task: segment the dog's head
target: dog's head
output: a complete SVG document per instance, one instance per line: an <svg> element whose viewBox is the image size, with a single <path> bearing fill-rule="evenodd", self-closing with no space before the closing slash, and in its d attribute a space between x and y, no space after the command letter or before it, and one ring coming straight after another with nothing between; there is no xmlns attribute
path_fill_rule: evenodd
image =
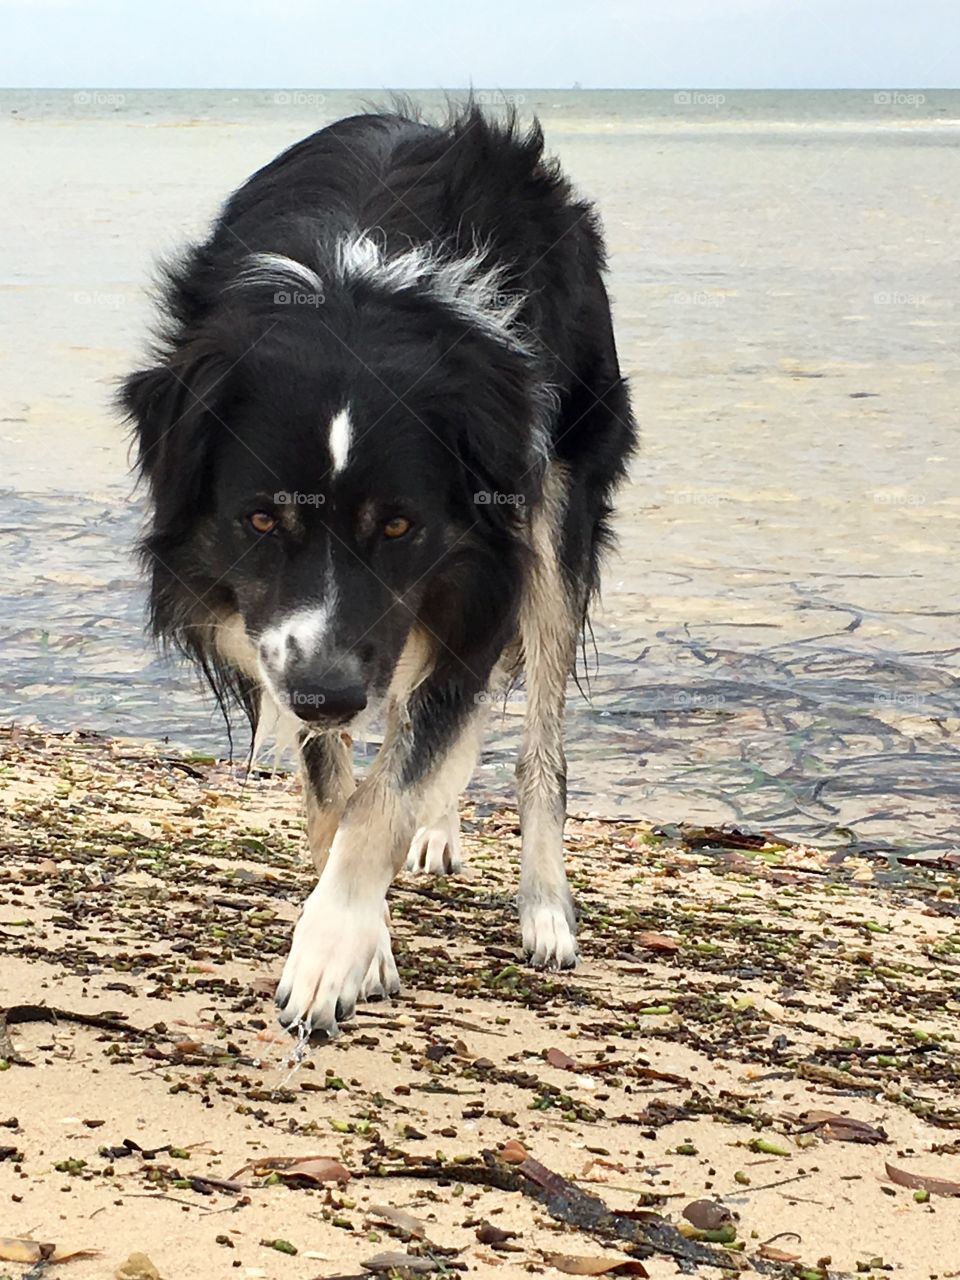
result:
<svg viewBox="0 0 960 1280"><path fill-rule="evenodd" d="M152 578L151 602L155 629L196 657L217 683L235 678L266 684L279 702L313 725L345 724L386 691L414 622L432 640L438 661L481 666L504 645L515 617L526 511L537 494L541 472L529 448L538 392L527 355L414 290L295 302L268 288L228 290L223 307L196 332L179 334L156 366L128 377L121 399L135 426L140 466L149 481L154 519L143 545Z"/></svg>

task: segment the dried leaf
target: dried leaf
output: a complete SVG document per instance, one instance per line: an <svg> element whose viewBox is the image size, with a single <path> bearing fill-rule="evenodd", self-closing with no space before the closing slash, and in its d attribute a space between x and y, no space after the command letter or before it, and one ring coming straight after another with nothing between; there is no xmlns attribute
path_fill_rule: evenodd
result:
<svg viewBox="0 0 960 1280"><path fill-rule="evenodd" d="M368 1212L368 1219L373 1222L390 1226L399 1230L412 1238L425 1239L426 1229L425 1223L409 1213L388 1204L377 1204L371 1206Z"/></svg>
<svg viewBox="0 0 960 1280"><path fill-rule="evenodd" d="M704 1198L690 1203L682 1210L683 1217L699 1230L708 1231L718 1230L732 1222L732 1214L725 1206L716 1201Z"/></svg>
<svg viewBox="0 0 960 1280"><path fill-rule="evenodd" d="M388 1273L396 1269L409 1274L431 1274L440 1270L444 1265L433 1258L413 1255L397 1251L381 1253L360 1263L364 1269L376 1273Z"/></svg>
<svg viewBox="0 0 960 1280"><path fill-rule="evenodd" d="M847 1141L871 1144L884 1143L888 1141L888 1136L882 1128L876 1128L862 1121L850 1117L822 1111L811 1110L804 1113L801 1118L805 1131L817 1130L824 1138L840 1141Z"/></svg>
<svg viewBox="0 0 960 1280"><path fill-rule="evenodd" d="M886 1162L885 1166L887 1177L896 1184L914 1189L925 1190L935 1194L954 1197L960 1196L960 1182L940 1178L921 1175L897 1169Z"/></svg>
<svg viewBox="0 0 960 1280"><path fill-rule="evenodd" d="M601 1183L610 1182L612 1173L626 1175L629 1171L628 1167L622 1163L596 1157L585 1164L581 1171L580 1179Z"/></svg>
<svg viewBox="0 0 960 1280"><path fill-rule="evenodd" d="M649 1273L639 1261L623 1257L587 1257L558 1254L548 1254L543 1258L547 1264L566 1274L584 1276L614 1275L648 1277Z"/></svg>
<svg viewBox="0 0 960 1280"><path fill-rule="evenodd" d="M665 1072L649 1067L631 1067L629 1074L639 1079L653 1080L688 1088L692 1086L688 1078L673 1073Z"/></svg>
<svg viewBox="0 0 960 1280"><path fill-rule="evenodd" d="M0 1260L27 1263L32 1263L52 1258L55 1248L54 1244L38 1242L30 1239L12 1238L0 1238Z"/></svg>
<svg viewBox="0 0 960 1280"><path fill-rule="evenodd" d="M643 949L666 953L673 953L680 949L680 942L664 934L652 931L642 931L636 935L636 943Z"/></svg>
<svg viewBox="0 0 960 1280"><path fill-rule="evenodd" d="M0 1260L27 1263L45 1263L50 1264L62 1262L77 1258L99 1256L100 1250L84 1248L61 1248L49 1243L36 1241L29 1238L0 1238Z"/></svg>
<svg viewBox="0 0 960 1280"><path fill-rule="evenodd" d="M761 1244L757 1251L757 1255L765 1260L787 1263L799 1261L800 1255L793 1254L768 1244Z"/></svg>
<svg viewBox="0 0 960 1280"><path fill-rule="evenodd" d="M281 1178L299 1178L319 1184L330 1182L347 1182L351 1176L350 1171L337 1160L330 1157L317 1155L300 1157L259 1157L247 1163L231 1177L231 1181L237 1180L245 1173L252 1171L257 1177L276 1172Z"/></svg>
<svg viewBox="0 0 960 1280"><path fill-rule="evenodd" d="M561 1050L556 1048L551 1048L546 1051L544 1055L546 1060L550 1065L563 1070L576 1070L578 1065L575 1059Z"/></svg>

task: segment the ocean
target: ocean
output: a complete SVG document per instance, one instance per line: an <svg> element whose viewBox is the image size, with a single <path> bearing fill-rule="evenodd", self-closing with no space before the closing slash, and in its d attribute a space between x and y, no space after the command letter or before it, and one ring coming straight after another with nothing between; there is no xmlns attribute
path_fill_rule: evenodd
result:
<svg viewBox="0 0 960 1280"><path fill-rule="evenodd" d="M541 117L549 148L603 215L610 247L610 284L622 363L631 380L643 441L617 513L619 539L569 706L571 810L671 822L732 823L847 848L945 849L958 843L958 569L960 92L886 89L818 92L476 90L488 109ZM205 228L229 190L284 147L333 119L387 98L386 92L285 89L254 91L37 90L0 92L0 162L9 195L0 210L0 513L0 720L89 729L223 752L226 734L190 672L156 654L143 635L143 585L130 551L143 517L123 430L109 405L115 382L145 348L153 263ZM496 710L474 791L481 802L509 794L523 689ZM443 111L443 93L410 93L430 113Z"/></svg>

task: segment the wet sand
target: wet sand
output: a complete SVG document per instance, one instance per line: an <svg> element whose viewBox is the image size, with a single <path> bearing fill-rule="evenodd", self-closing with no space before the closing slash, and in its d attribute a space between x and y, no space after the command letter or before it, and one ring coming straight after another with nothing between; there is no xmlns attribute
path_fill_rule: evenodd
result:
<svg viewBox="0 0 960 1280"><path fill-rule="evenodd" d="M623 363L632 380L644 441L617 517L622 551L608 566L589 702L570 692L572 794L581 808L660 821L736 821L838 846L949 848L957 842L957 499L958 95L941 93L921 107L874 104L866 94L808 106L824 95L790 95L779 109L739 94L714 107L648 106L654 95L529 95L521 110L542 113L550 147L603 212L611 248L611 282ZM188 676L157 661L142 637L142 591L128 553L140 516L129 482L125 444L107 405L114 378L134 361L149 316L144 291L155 254L202 230L224 193L283 146L357 103L341 94L312 105L158 104L142 95L116 108L107 103L7 107L0 129L0 155L18 195L0 214L3 241L19 249L4 282L2 463L5 659L0 681L0 716L224 748L224 734ZM499 802L509 794L519 702L497 719L475 793Z"/></svg>

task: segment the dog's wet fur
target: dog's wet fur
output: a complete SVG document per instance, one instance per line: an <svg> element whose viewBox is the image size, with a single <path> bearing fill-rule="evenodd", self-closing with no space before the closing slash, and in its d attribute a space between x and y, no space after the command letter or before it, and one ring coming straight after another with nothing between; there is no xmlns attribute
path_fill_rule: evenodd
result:
<svg viewBox="0 0 960 1280"><path fill-rule="evenodd" d="M569 967L576 962L575 917L564 868L565 765L562 735L565 689L609 534L611 499L635 442L629 399L619 368L604 282L604 248L596 214L544 155L541 129L489 118L470 102L443 125L427 124L406 109L342 119L292 147L249 179L226 203L208 239L166 268L161 331L149 367L128 376L121 391L151 498L151 524L143 543L154 631L198 662L221 702L240 701L255 726L267 712L297 727L307 799L308 832L319 879L302 912L278 991L282 1022L333 1033L358 1001L397 990L384 896L399 867L442 873L458 869L457 804L479 750L484 707L501 681L524 674L527 718L517 769L522 848L519 906L524 950L538 967ZM383 747L360 785L354 787L348 734L380 709L385 723Z"/></svg>

